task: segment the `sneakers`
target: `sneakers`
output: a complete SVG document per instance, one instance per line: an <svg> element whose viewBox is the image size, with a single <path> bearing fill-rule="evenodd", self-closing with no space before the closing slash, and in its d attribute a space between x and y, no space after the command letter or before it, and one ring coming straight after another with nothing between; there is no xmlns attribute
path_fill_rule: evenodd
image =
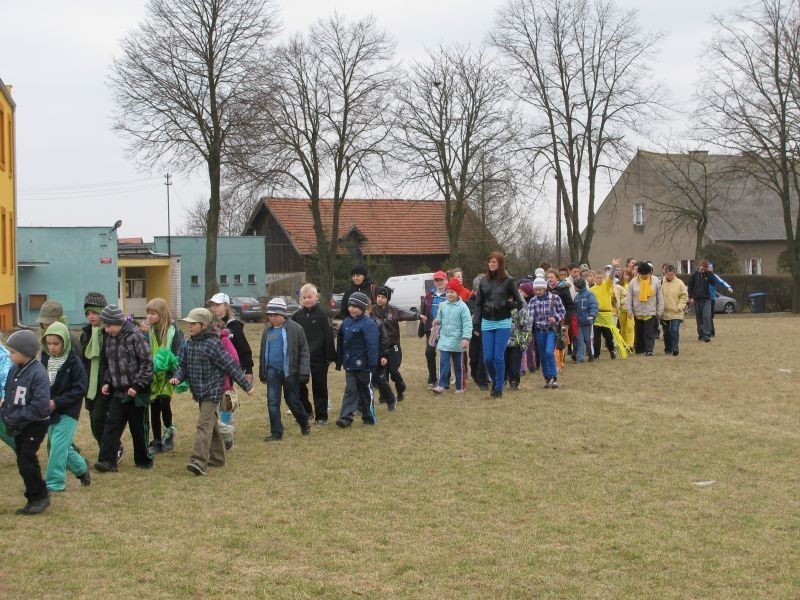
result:
<svg viewBox="0 0 800 600"><path fill-rule="evenodd" d="M615 360L617 356L617 352L615 350L611 350L610 353L610 357L613 361L614 358Z"/></svg>
<svg viewBox="0 0 800 600"><path fill-rule="evenodd" d="M679 351L673 351L672 354L672 356L677 356L679 355Z"/></svg>
<svg viewBox="0 0 800 600"><path fill-rule="evenodd" d="M430 388L434 393L438 394L442 394L445 390L445 388L440 386L435 386Z"/></svg>
<svg viewBox="0 0 800 600"><path fill-rule="evenodd" d="M94 469L99 472L104 473L113 472L117 472L117 466L104 461L99 461L94 464Z"/></svg>
<svg viewBox="0 0 800 600"><path fill-rule="evenodd" d="M372 426L376 425L376 421L372 420L370 420L362 419L362 423L363 425Z"/></svg>
<svg viewBox="0 0 800 600"><path fill-rule="evenodd" d="M233 449L234 445L234 440L233 439L224 441L224 447L226 451L230 451Z"/></svg>
<svg viewBox="0 0 800 600"><path fill-rule="evenodd" d="M397 399L394 400L388 403L388 411L390 412L394 412L396 411Z"/></svg>
<svg viewBox="0 0 800 600"><path fill-rule="evenodd" d="M481 391L487 391L489 390L489 386L487 385L480 385L478 386Z"/></svg>
<svg viewBox="0 0 800 600"><path fill-rule="evenodd" d="M163 445L161 440L154 439L150 443L148 447L150 454L156 454L160 453L164 451Z"/></svg>
<svg viewBox="0 0 800 600"><path fill-rule="evenodd" d="M397 397L397 401L399 402L403 401L404 397L404 392L406 391L407 387L405 383L401 382L400 384L396 384Z"/></svg>
<svg viewBox="0 0 800 600"><path fill-rule="evenodd" d="M161 447L162 445L162 450L166 452L174 450L174 435L162 440Z"/></svg>
<svg viewBox="0 0 800 600"><path fill-rule="evenodd" d="M50 505L51 501L49 495L39 500L28 502L25 506L17 510L15 514L37 514L41 513L47 509Z"/></svg>
<svg viewBox="0 0 800 600"><path fill-rule="evenodd" d="M544 388L547 389L551 388L551 380L550 378L546 378L545 381Z"/></svg>
<svg viewBox="0 0 800 600"><path fill-rule="evenodd" d="M645 352L645 356L651 357L653 356L653 352Z"/></svg>
<svg viewBox="0 0 800 600"><path fill-rule="evenodd" d="M503 394L502 390L499 390L492 388L490 395L491 398L502 398L502 394Z"/></svg>
<svg viewBox="0 0 800 600"><path fill-rule="evenodd" d="M465 392L465 390L463 389L458 389L453 393L458 394L464 394Z"/></svg>
<svg viewBox="0 0 800 600"><path fill-rule="evenodd" d="M187 470L191 472L197 476L203 476L207 475L206 470L198 464L194 462L191 462L186 465Z"/></svg>
<svg viewBox="0 0 800 600"><path fill-rule="evenodd" d="M519 383L513 382L509 384L509 391L518 391L519 389Z"/></svg>
<svg viewBox="0 0 800 600"><path fill-rule="evenodd" d="M282 440L282 436L269 435L264 438L265 443L266 442L275 442L280 441Z"/></svg>
<svg viewBox="0 0 800 600"><path fill-rule="evenodd" d="M301 434L304 436L309 436L311 432L311 428L310 426L307 422L305 425L301 425Z"/></svg>
<svg viewBox="0 0 800 600"><path fill-rule="evenodd" d="M318 419L315 421L316 425L321 426L327 425L327 419Z"/></svg>
<svg viewBox="0 0 800 600"><path fill-rule="evenodd" d="M352 422L339 418L341 419L337 419L335 423L337 427L342 428L347 428L351 426Z"/></svg>
<svg viewBox="0 0 800 600"><path fill-rule="evenodd" d="M124 448L121 444L117 452L117 464L119 464L123 457L124 453Z"/></svg>
<svg viewBox="0 0 800 600"><path fill-rule="evenodd" d="M80 482L81 486L88 487L91 483L91 477L90 466L87 460L85 473L78 477Z"/></svg>
<svg viewBox="0 0 800 600"><path fill-rule="evenodd" d="M140 469L147 470L152 469L153 467L153 462L151 461L147 463L139 463L135 464L135 467Z"/></svg>
<svg viewBox="0 0 800 600"><path fill-rule="evenodd" d="M434 383L430 383L430 381L427 385L427 389L434 389L435 386L436 388L436 384Z"/></svg>
<svg viewBox="0 0 800 600"><path fill-rule="evenodd" d="M557 378L553 378L550 383L550 387L551 389L555 389L559 388L559 384Z"/></svg>

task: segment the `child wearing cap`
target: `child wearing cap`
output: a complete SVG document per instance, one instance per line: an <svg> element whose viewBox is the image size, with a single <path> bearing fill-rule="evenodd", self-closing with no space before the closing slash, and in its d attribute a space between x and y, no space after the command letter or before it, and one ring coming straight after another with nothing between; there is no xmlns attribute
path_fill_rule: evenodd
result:
<svg viewBox="0 0 800 600"><path fill-rule="evenodd" d="M244 330L244 324L234 317L229 296L224 293L216 293L209 301L210 309L220 330L220 336L228 338L236 352L236 359L244 372L247 380L252 384L253 378L253 369L254 363L251 346L247 340ZM232 449L234 442L233 438L235 417L233 412L225 411L220 411L220 419L226 427L226 450Z"/></svg>
<svg viewBox="0 0 800 600"><path fill-rule="evenodd" d="M436 319L440 323L437 347L440 353L440 368L438 384L433 388L433 393L442 394L449 383L450 375L450 367L452 362L457 394L464 393L466 380L465 352L468 348L470 339L472 335L472 320L470 312L466 305L461 299L459 293L461 285L458 279L451 279L446 286L446 302L440 305Z"/></svg>
<svg viewBox="0 0 800 600"><path fill-rule="evenodd" d="M259 379L267 385L267 401L270 426L270 435L264 439L269 442L281 441L284 431L280 413L282 392L289 408L300 427L303 436L310 434L309 417L300 400L300 386L305 386L310 380L310 353L303 327L289 318L286 302L281 298L274 298L268 302L266 311L268 322L263 332L260 345Z"/></svg>
<svg viewBox="0 0 800 600"><path fill-rule="evenodd" d="M340 415L336 422L337 427L345 428L351 426L356 408L360 410L363 424L374 425L376 421L371 384L372 375L378 363L379 355L379 332L377 323L364 315L370 299L363 292L353 292L348 301L347 310L349 315L341 324L338 336L336 370L344 369L346 374L345 387Z"/></svg>
<svg viewBox="0 0 800 600"><path fill-rule="evenodd" d="M84 311L88 324L81 329L80 344L83 349L82 356L84 369L88 376L85 404L86 409L89 413L91 432L99 447L101 441L107 415L109 398L100 393L100 386L104 376L101 372L103 351L106 335L101 321L100 314L107 303L105 296L97 291L89 291L84 298ZM77 353L78 349L73 347L73 351Z"/></svg>
<svg viewBox="0 0 800 600"><path fill-rule="evenodd" d="M0 409L7 433L14 438L18 469L25 486L26 505L15 512L18 514L36 514L46 510L50 503L49 493L42 475L37 453L47 431L50 418L50 387L46 368L36 358L40 343L36 334L31 331L24 330L16 332L9 337L7 345L13 366L8 374L5 387L4 400Z"/></svg>
<svg viewBox="0 0 800 600"><path fill-rule="evenodd" d="M386 331L389 345L387 359L387 363L383 368L395 385L397 401L403 401L407 386L400 372L400 367L402 363L402 350L400 344L400 322L419 320L418 314L413 312L403 310L390 304L392 292L391 288L384 286L378 286L376 290L376 303L373 307L373 316Z"/></svg>
<svg viewBox="0 0 800 600"><path fill-rule="evenodd" d="M426 341L430 338L432 325L438 314L439 305L446 301L447 274L441 270L434 273L434 286L423 296L419 312L420 324L418 330L418 337L425 337ZM428 389L431 389L437 385L439 375L436 364L436 347L425 343L425 355L428 372Z"/></svg>
<svg viewBox="0 0 800 600"><path fill-rule="evenodd" d="M170 385L178 385L185 380L188 384L194 400L198 403L199 413L196 433L190 459L186 469L198 476L206 475L208 467L223 467L225 463L225 446L219 430L218 421L219 406L223 396L225 375L229 376L252 396L253 386L237 363L224 349L218 333L212 326L213 314L206 308L194 308L184 320L188 325L190 337L181 352L177 375L169 380Z"/></svg>
<svg viewBox="0 0 800 600"><path fill-rule="evenodd" d="M73 447L73 441L80 414L81 405L88 383L86 373L80 358L72 351L70 336L65 324L55 322L47 328L42 346L43 351L41 361L47 371L50 387L50 402L51 418L48 430L49 454L45 477L47 488L51 491L64 491L66 487L66 471L68 470L79 479L83 486L90 486L91 479L88 461Z"/></svg>
<svg viewBox="0 0 800 600"><path fill-rule="evenodd" d="M108 305L99 314L107 335L103 349L101 370L103 377L100 393L109 399L108 412L102 436L98 461L94 464L96 472L117 472L120 440L127 424L133 441L135 466L146 470L152 468L152 458L147 449L148 430L147 417L153 370L149 344L136 325L126 319L121 309L115 305Z"/></svg>
<svg viewBox="0 0 800 600"><path fill-rule="evenodd" d="M540 358L542 373L545 379L545 388L559 388L558 373L554 355L557 333L566 313L560 298L555 294L549 292L547 282L542 278L536 278L532 284L534 295L529 301L528 308L532 324L537 354Z"/></svg>

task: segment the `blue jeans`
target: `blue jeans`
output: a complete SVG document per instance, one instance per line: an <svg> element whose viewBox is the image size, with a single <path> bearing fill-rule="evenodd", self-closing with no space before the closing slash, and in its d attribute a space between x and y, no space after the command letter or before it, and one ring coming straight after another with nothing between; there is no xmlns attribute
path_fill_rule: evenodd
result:
<svg viewBox="0 0 800 600"><path fill-rule="evenodd" d="M695 299L695 316L696 320L698 337L701 339L710 339L712 332L712 323L711 323L713 307L713 301L709 299Z"/></svg>
<svg viewBox="0 0 800 600"><path fill-rule="evenodd" d="M682 319L664 320L665 327L664 330L664 346L665 352L679 352L679 342L680 328L682 323Z"/></svg>
<svg viewBox="0 0 800 600"><path fill-rule="evenodd" d="M444 388L449 387L450 371L451 362L452 362L455 381L456 390L463 390L465 386L463 363L465 355L464 352L455 352L440 350L440 362L438 386Z"/></svg>
<svg viewBox="0 0 800 600"><path fill-rule="evenodd" d="M540 358L542 373L545 379L555 379L558 375L554 353L556 341L556 335L555 331L551 329L545 330L535 329L534 335L537 353Z"/></svg>
<svg viewBox="0 0 800 600"><path fill-rule="evenodd" d="M481 334L484 362L489 379L493 382L493 390L502 391L505 378L505 350L511 334L511 328L505 329L482 330Z"/></svg>
<svg viewBox="0 0 800 600"><path fill-rule="evenodd" d="M578 325L578 332L574 347L577 361L582 362L584 361L587 354L590 358L594 356L593 343L593 339L594 335L593 330L593 324L590 323L586 325Z"/></svg>
<svg viewBox="0 0 800 600"><path fill-rule="evenodd" d="M283 428L281 420L281 392L283 391L287 405L298 423L303 427L308 426L308 416L300 401L299 392L299 376L296 374L285 376L282 370L267 366L267 401L271 435L280 439L283 435Z"/></svg>

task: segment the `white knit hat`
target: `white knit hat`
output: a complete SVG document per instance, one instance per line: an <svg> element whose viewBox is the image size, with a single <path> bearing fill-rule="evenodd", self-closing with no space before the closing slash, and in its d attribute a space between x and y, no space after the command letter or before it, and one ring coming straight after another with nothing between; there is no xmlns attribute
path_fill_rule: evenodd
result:
<svg viewBox="0 0 800 600"><path fill-rule="evenodd" d="M279 297L277 297L270 300L269 301L265 312L267 315L271 314L275 314L279 315L286 316L288 312L286 303L284 299Z"/></svg>
<svg viewBox="0 0 800 600"><path fill-rule="evenodd" d="M534 280L532 285L534 289L546 289L547 287L547 283L544 278L538 277Z"/></svg>

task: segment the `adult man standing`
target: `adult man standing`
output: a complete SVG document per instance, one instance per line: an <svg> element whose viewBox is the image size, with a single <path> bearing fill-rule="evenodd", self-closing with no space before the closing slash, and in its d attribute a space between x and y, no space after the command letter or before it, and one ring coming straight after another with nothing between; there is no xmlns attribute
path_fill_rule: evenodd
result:
<svg viewBox="0 0 800 600"><path fill-rule="evenodd" d="M703 259L700 263L699 269L691 275L688 286L689 303L694 306L698 337L698 339L706 342L710 342L711 336L711 321L713 310L713 299L711 296L710 284L712 273L709 269L709 260Z"/></svg>

